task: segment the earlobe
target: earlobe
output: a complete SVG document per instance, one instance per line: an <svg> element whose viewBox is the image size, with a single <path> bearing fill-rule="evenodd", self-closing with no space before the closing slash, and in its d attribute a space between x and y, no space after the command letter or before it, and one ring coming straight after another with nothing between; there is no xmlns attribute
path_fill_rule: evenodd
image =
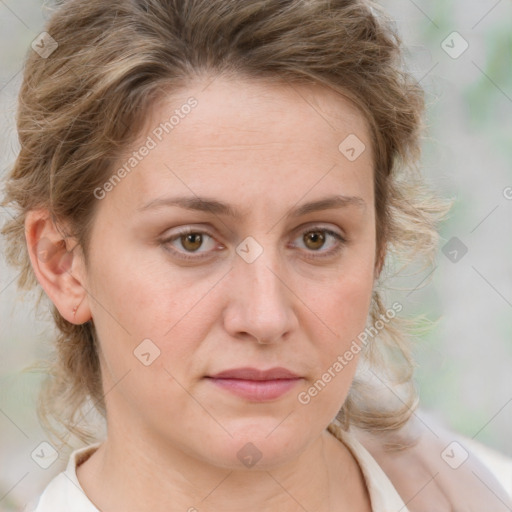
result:
<svg viewBox="0 0 512 512"><path fill-rule="evenodd" d="M80 324L89 320L91 316L85 284L85 270L82 254L79 247L74 239L65 236L57 227L53 221L48 210L41 209L28 212L25 221L25 235L29 254L32 266L37 279L44 290L64 318L71 323Z"/></svg>

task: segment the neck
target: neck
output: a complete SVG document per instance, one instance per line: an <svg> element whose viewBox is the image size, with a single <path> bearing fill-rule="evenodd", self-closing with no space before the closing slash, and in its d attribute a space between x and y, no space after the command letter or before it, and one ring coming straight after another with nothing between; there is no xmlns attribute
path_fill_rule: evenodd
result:
<svg viewBox="0 0 512 512"><path fill-rule="evenodd" d="M336 510L371 510L369 499L359 466L346 446L326 430L292 461L267 469L248 468L243 470L220 468L204 460L200 460L173 446L157 440L131 434L125 430L112 428L109 424L109 437L89 459L78 468L77 473L80 482L90 500L103 512L122 510L126 512L166 512L173 511L202 512L227 511L268 512L278 510L285 512L309 511L328 512Z"/></svg>

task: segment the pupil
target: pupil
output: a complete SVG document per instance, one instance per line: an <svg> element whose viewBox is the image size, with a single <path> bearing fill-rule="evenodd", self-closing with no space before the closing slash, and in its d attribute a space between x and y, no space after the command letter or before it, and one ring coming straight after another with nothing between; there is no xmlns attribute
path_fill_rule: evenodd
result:
<svg viewBox="0 0 512 512"><path fill-rule="evenodd" d="M194 233L189 234L185 235L185 247L189 246L187 247L190 249L198 249L201 244L201 242L202 238L200 234ZM189 241L192 245L192 247L190 247ZM196 240L195 242L193 241Z"/></svg>
<svg viewBox="0 0 512 512"><path fill-rule="evenodd" d="M311 241L312 241L315 248L317 248L322 246L324 241L324 236L318 232L312 232L307 235Z"/></svg>

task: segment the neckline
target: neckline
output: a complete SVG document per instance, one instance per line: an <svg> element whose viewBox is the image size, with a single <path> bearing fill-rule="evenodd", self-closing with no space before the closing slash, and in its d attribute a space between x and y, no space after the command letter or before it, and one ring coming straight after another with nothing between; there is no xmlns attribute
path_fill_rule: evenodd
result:
<svg viewBox="0 0 512 512"><path fill-rule="evenodd" d="M338 420L334 420L329 425L327 429L337 440L343 443L352 454L361 470L370 499L372 511L377 512L386 512L390 510L399 510L402 512L410 512L403 500L386 474L377 462L350 430L344 430Z"/></svg>
<svg viewBox="0 0 512 512"><path fill-rule="evenodd" d="M384 512L390 510L401 510L401 512L408 512L408 509L391 482L378 463L350 431L343 430L340 423L335 420L329 424L327 431L346 446L354 458L362 473L370 500L372 511L377 512ZM103 442L100 441L75 450L72 453L65 472L67 476L89 502L92 507L97 510L79 483L76 471L78 467L89 459Z"/></svg>

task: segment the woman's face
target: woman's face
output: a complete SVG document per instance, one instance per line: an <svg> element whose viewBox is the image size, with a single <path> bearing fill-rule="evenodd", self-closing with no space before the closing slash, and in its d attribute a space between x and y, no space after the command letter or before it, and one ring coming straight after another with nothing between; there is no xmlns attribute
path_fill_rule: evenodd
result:
<svg viewBox="0 0 512 512"><path fill-rule="evenodd" d="M257 82L216 78L211 84L197 82L165 103L155 105L148 119L147 129L126 159L113 169L117 178L102 189L92 232L88 271L84 284L99 343L110 436L125 436L133 443L178 451L222 467L239 467L259 458L259 467L289 461L319 437L344 403L359 359L353 342L365 327L376 271L375 220L372 163L369 133L362 115L339 95L320 87L270 85ZM260 375L263 381L254 382L255 375L243 372L217 381L213 376L227 370L250 368L263 371L283 367L298 377L292 380L275 380L286 374Z"/></svg>

